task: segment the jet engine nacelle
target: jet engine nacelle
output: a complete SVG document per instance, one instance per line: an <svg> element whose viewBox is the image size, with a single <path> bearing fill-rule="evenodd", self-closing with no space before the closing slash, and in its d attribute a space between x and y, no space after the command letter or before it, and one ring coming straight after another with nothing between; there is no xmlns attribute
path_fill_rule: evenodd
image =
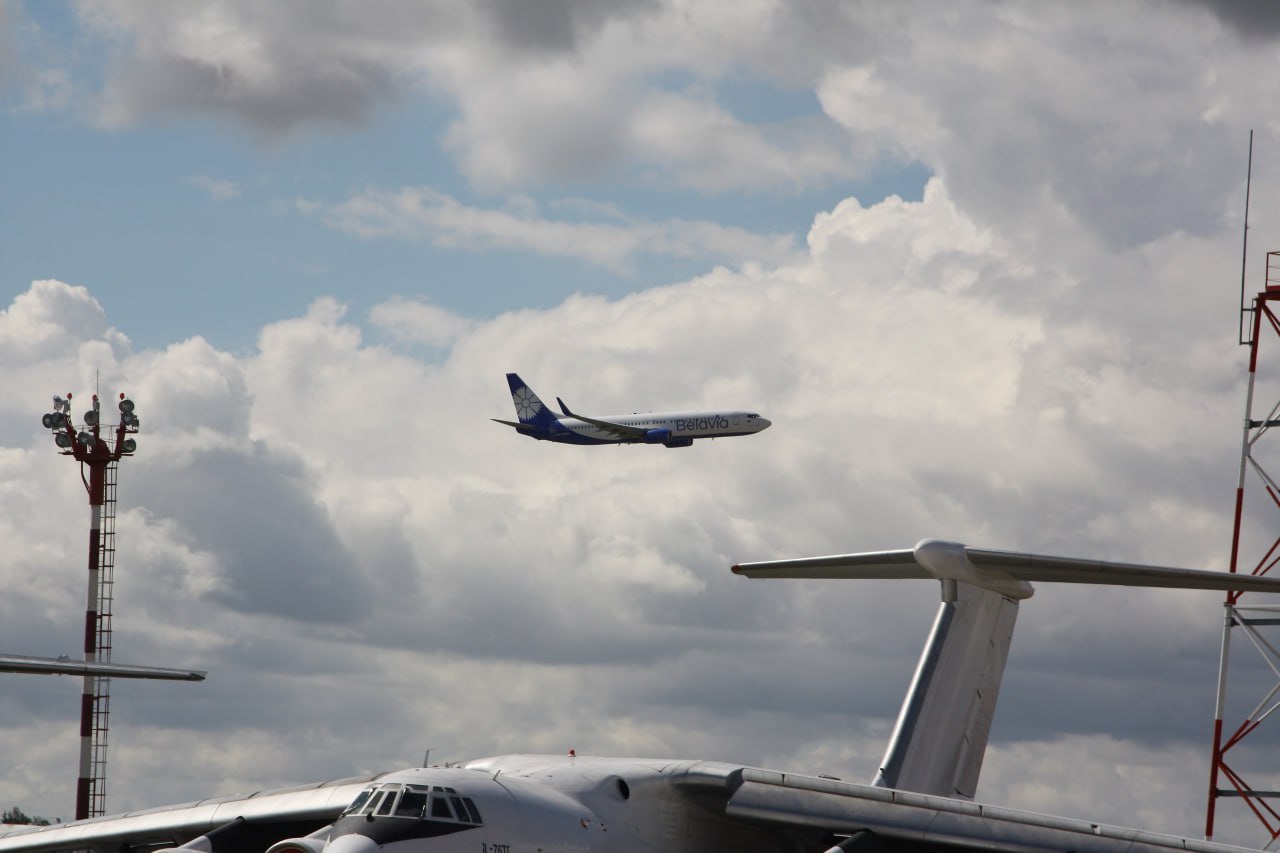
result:
<svg viewBox="0 0 1280 853"><path fill-rule="evenodd" d="M671 430L666 428L655 428L646 431L644 437L644 443L655 444L665 444L669 442L671 437Z"/></svg>

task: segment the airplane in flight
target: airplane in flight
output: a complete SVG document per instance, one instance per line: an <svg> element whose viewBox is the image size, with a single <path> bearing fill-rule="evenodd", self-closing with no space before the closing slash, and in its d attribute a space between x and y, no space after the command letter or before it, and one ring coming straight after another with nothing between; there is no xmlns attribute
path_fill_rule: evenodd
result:
<svg viewBox="0 0 1280 853"><path fill-rule="evenodd" d="M573 444L621 444L632 443L661 444L669 448L691 446L695 439L741 436L759 432L769 427L771 422L757 413L744 411L712 411L669 413L643 413L589 417L571 412L560 398L556 398L564 417L557 417L516 373L507 373L507 378L518 421L492 419L534 439Z"/></svg>
<svg viewBox="0 0 1280 853"><path fill-rule="evenodd" d="M1067 853L1240 853L1238 847L973 802L1020 601L1033 595L1033 581L1280 593L1280 578L1096 561L975 548L928 539L910 549L740 564L731 570L750 579L930 578L940 583L941 603L878 771L870 784L713 761L516 754L207 800L58 825L0 830L0 853L52 853L125 851L229 853L757 853Z"/></svg>

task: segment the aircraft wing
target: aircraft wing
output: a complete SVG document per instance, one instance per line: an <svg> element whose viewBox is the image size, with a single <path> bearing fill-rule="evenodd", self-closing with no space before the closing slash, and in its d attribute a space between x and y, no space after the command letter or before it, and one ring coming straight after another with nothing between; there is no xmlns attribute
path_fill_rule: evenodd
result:
<svg viewBox="0 0 1280 853"><path fill-rule="evenodd" d="M0 850L4 853L68 853L72 851L114 851L178 845L215 832L218 844L214 849L263 850L279 839L303 836L333 822L367 784L379 776L374 775L208 800L42 827L0 827Z"/></svg>
<svg viewBox="0 0 1280 853"><path fill-rule="evenodd" d="M908 849L943 849L1014 853L1173 853L1239 853L1243 848L1091 822L990 806L966 800L926 795L820 777L810 777L752 768L739 768L716 779L717 773L690 774L682 786L704 791L721 783L725 792L724 811L728 817L782 829L850 837L866 832L890 842L889 847L849 843L848 850L895 849L893 842L908 842ZM827 853L842 853L842 848L834 847Z"/></svg>
<svg viewBox="0 0 1280 853"><path fill-rule="evenodd" d="M557 402L565 415L584 422L603 430L620 439L631 440L644 440L647 430L640 428L584 416L570 411L561 398L557 397Z"/></svg>
<svg viewBox="0 0 1280 853"><path fill-rule="evenodd" d="M201 671L77 660L65 657L48 658L14 655L0 655L0 672L21 672L45 674L90 675L124 678L138 678L172 680L204 681L206 673Z"/></svg>

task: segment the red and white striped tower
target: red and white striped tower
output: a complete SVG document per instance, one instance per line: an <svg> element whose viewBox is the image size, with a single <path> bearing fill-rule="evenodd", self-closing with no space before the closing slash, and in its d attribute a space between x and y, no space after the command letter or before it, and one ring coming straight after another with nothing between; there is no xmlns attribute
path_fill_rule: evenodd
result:
<svg viewBox="0 0 1280 853"><path fill-rule="evenodd" d="M1219 798L1240 799L1261 823L1273 843L1280 835L1280 806L1272 803L1280 798L1280 790L1273 784L1254 785L1247 777L1269 771L1273 761L1248 752L1248 739L1280 706L1280 645L1266 635L1280 625L1280 607L1242 603L1242 592L1228 592L1226 599L1217 693L1206 820L1205 839L1213 839ZM1245 569L1255 575L1267 575L1280 561L1280 544L1274 512L1280 509L1280 483L1264 467L1268 433L1280 426L1280 400L1261 418L1254 415L1258 393L1280 393L1280 375L1260 358L1263 337L1280 344L1280 251L1266 254L1265 286L1248 305L1242 300L1240 343L1250 347L1240 467L1235 500L1230 566L1232 574ZM1246 640L1263 659L1266 666L1277 676L1277 683L1255 696L1258 700L1233 728L1224 727L1229 701L1241 698L1252 703L1246 692L1256 685L1238 684L1231 691L1228 676L1233 634ZM1251 473L1255 476L1262 490L1246 491Z"/></svg>
<svg viewBox="0 0 1280 853"><path fill-rule="evenodd" d="M122 457L133 454L137 444L128 434L137 432L139 422L132 401L120 394L120 423L115 427L113 443L103 439L100 406L97 394L93 395L92 408L84 414L84 427L77 432L70 415L70 393L65 400L54 397L55 412L44 416L44 425L52 430L63 455L71 456L81 463L82 478L87 490L91 509L88 560L88 584L84 629L84 661L91 662L110 659L110 601L111 571L114 564L114 542L115 466ZM105 785L106 714L109 678L86 673L81 699L80 754L75 816L77 820L104 814Z"/></svg>

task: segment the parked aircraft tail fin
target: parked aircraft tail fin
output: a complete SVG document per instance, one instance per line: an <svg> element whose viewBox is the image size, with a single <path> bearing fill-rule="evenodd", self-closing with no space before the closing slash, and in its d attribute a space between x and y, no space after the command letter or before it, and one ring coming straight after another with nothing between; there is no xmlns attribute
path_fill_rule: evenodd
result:
<svg viewBox="0 0 1280 853"><path fill-rule="evenodd" d="M873 785L972 800L977 786L1020 601L1033 595L1032 581L1199 589L1280 592L1280 578L1067 558L971 548L952 542L925 540L910 549L734 565L733 572L752 578L935 578L941 582L942 601Z"/></svg>

